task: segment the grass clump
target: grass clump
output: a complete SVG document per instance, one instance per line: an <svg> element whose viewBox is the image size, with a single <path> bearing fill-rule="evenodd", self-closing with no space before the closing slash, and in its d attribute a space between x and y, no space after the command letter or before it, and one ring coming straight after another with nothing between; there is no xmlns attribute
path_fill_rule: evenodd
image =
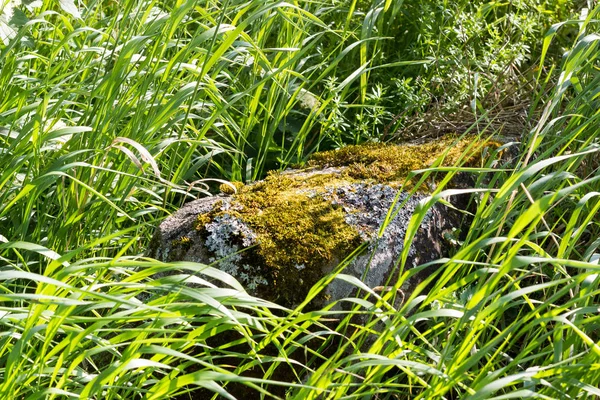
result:
<svg viewBox="0 0 600 400"><path fill-rule="evenodd" d="M497 2L459 0L247 2L125 0L118 2L51 0L42 2L4 1L0 6L0 344L0 397L10 399L60 398L149 399L188 397L198 388L230 400L232 383L241 383L257 398L321 399L356 398L598 398L600 231L599 175L600 119L597 112L599 8L585 8L575 17L569 11L587 6L578 1L546 0ZM411 294L396 299L404 282L433 265L406 268L406 251L397 261L399 278L377 292L344 275L345 261L311 287L309 294L293 311L248 294L238 281L221 271L193 263L163 263L141 257L156 224L185 202L207 193L207 178L250 182L265 176L266 171L305 161L311 153L357 143L385 140L424 110L468 109L480 137L496 134L498 109L514 105L531 111L519 127L517 160L509 168L463 167L470 157L468 148L445 162L397 156L417 186L435 175L437 186L429 188L408 226L404 244L410 244L428 208L456 194L473 193L473 223L449 258L435 262L435 272ZM366 294L343 300L347 315L325 309L307 312L307 304L335 278L354 285ZM352 160L356 173L342 180L376 175L378 180L398 180L387 164L374 167L365 155ZM338 210L310 203L310 199L286 199L278 207L312 206L326 228L337 224ZM252 197L252 189L240 188L250 208L276 218L277 210ZM299 248L269 258L274 265L309 258ZM448 189L453 175L474 174L475 187ZM342 245L325 244L334 253L353 241L349 232L339 231ZM284 382L276 380L278 368L294 366ZM278 190L284 192L302 183L283 181ZM218 345L210 339L223 333L232 339ZM324 228L301 221L313 234ZM365 324L355 324L354 315L363 316ZM323 186L316 175L308 185Z"/></svg>

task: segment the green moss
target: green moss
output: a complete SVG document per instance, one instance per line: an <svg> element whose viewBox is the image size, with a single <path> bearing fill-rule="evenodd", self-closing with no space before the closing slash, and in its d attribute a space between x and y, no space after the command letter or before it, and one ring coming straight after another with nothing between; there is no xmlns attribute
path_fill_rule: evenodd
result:
<svg viewBox="0 0 600 400"><path fill-rule="evenodd" d="M242 182L227 182L229 183L224 183L219 186L219 190L223 193L225 194L232 195L238 192L244 185Z"/></svg>
<svg viewBox="0 0 600 400"><path fill-rule="evenodd" d="M187 251L190 247L192 243L190 238L186 236L182 237L172 241L172 248L184 251Z"/></svg>
<svg viewBox="0 0 600 400"><path fill-rule="evenodd" d="M206 224L210 223L214 216L214 212L209 212L211 213L199 214L194 225L194 228L198 231L204 231L205 229ZM217 209L216 207L213 209Z"/></svg>
<svg viewBox="0 0 600 400"><path fill-rule="evenodd" d="M481 146L498 147L500 143L478 141L474 142L472 138L466 138L456 142L456 137L446 136L425 144L413 145L399 145L371 144L359 146L348 146L339 150L317 153L312 156L308 163L308 167L347 167L345 173L348 178L356 180L373 180L379 182L396 182L404 180L409 172L429 167L437 158L445 153L442 165L449 166L456 165L461 159L464 166L476 166L481 160Z"/></svg>
<svg viewBox="0 0 600 400"><path fill-rule="evenodd" d="M344 221L344 211L319 196L297 190L303 187L307 181L296 180L285 175L272 173L264 181L244 188L233 199L234 208L240 209L235 214L251 227L256 234L260 244L255 251L258 261L271 269L273 277L273 290L279 301L291 304L301 301L308 290L322 275L321 268L336 261L350 252L360 244L359 234Z"/></svg>

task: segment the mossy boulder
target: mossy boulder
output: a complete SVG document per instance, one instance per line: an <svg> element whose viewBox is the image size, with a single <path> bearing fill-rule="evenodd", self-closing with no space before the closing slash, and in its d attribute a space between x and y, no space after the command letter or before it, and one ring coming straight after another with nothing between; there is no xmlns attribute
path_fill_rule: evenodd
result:
<svg viewBox="0 0 600 400"><path fill-rule="evenodd" d="M416 145L382 145L350 146L340 150L314 154L306 168L269 174L265 180L249 185L226 185L223 194L190 202L161 224L148 252L149 256L166 261L191 261L213 264L237 278L253 294L290 306L302 301L312 286L362 244L365 251L353 259L344 272L361 279L371 288L382 287L394 272L394 264L402 250L407 225L417 205L429 194L425 192L406 193L411 184L407 179L408 172L428 167L444 153L443 165L454 165L458 162L471 166L481 165L483 155L499 144L446 137L431 143ZM464 223L462 213L442 205L435 205L428 212L410 248L407 267L413 267L444 256L448 245L443 236ZM316 301L320 303L345 297L351 294L353 287L342 281L334 281ZM379 229L393 206L393 216L381 234Z"/></svg>

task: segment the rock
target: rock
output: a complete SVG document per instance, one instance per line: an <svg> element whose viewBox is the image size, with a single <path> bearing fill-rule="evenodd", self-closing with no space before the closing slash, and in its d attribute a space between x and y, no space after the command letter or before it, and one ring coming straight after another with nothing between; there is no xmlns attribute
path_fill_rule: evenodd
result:
<svg viewBox="0 0 600 400"><path fill-rule="evenodd" d="M413 184L407 178L408 172L427 167L449 148L444 165L454 165L461 156L467 165L480 165L482 155L497 147L497 143L476 142L475 149L468 149L474 143L468 140L456 141L451 138L445 138L432 143L398 146L351 146L335 152L317 153L308 164L309 168L270 174L265 180L245 186L237 185L237 193L206 198L191 202L164 221L159 227L148 252L148 256L165 261L191 261L216 265L239 280L251 294L291 307L303 301L311 287L362 244L365 250L350 262L343 272L360 279L372 289L383 290L398 273L395 265L402 250L407 226L419 202L427 197L427 193L420 192L410 195L405 191ZM444 236L464 224L463 213L437 203L427 213L411 245L405 268L411 268L445 256L449 245ZM334 280L312 303L317 308L328 302L351 296L356 287L341 280ZM427 271L423 271L402 288L407 291L426 276ZM465 207L467 197L448 199L458 208ZM380 235L380 228L391 208L393 217Z"/></svg>

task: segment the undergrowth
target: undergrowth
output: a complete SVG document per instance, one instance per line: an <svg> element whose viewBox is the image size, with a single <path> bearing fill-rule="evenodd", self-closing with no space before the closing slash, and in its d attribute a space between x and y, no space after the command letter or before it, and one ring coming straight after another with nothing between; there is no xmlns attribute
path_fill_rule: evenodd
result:
<svg viewBox="0 0 600 400"><path fill-rule="evenodd" d="M10 0L0 6L0 399L68 398L151 399L191 396L199 388L228 399L240 385L255 397L324 398L590 398L600 396L598 317L600 242L598 86L598 8L584 9L580 17L569 17L574 4L560 1L510 2L425 1L257 2L224 1L22 2ZM248 295L239 283L221 271L193 263L164 264L141 256L156 223L187 200L201 196L225 180L253 181L270 169L304 161L312 151L383 138L386 124L393 133L412 113L434 107L454 109L467 105L478 123L464 135L492 136L497 128L487 107L511 84L517 100L532 105L522 136L504 146L519 149L514 164L465 168L434 165L414 172L413 181L424 185L433 173L445 176L413 216L404 239L406 251L429 207L448 196L472 193L474 221L451 258L435 262L437 270L400 304L393 298L404 281L430 265L404 270L406 252L397 260L401 277L382 294L343 274L344 263L312 288L303 304L292 310ZM346 299L348 315L328 309L308 312L303 309L332 279L343 279L365 291L365 297ZM474 175L477 184L471 189L447 189L452 177L460 172ZM367 317L367 324L355 324L354 313ZM220 335L231 339L222 343L210 339Z"/></svg>

